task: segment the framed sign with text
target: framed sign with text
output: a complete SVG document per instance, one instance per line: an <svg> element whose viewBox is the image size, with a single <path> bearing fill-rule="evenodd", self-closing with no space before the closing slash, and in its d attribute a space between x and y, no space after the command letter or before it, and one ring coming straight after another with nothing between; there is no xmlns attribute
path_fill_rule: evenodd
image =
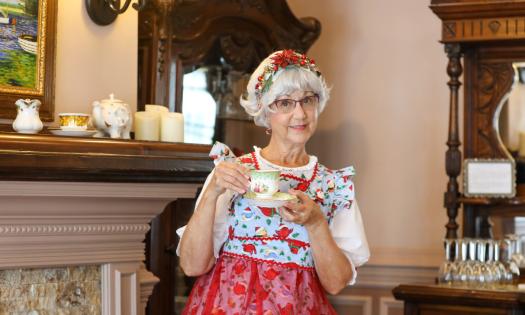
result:
<svg viewBox="0 0 525 315"><path fill-rule="evenodd" d="M504 198L514 197L516 193L516 176L515 161L506 159L465 159L463 168L464 194L467 197L481 197Z"/></svg>

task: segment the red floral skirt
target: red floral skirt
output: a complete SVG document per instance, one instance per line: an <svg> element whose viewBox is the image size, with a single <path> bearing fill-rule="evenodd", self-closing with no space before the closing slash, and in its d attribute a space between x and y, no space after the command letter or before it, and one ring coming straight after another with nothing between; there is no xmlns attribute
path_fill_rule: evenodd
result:
<svg viewBox="0 0 525 315"><path fill-rule="evenodd" d="M217 261L214 267L206 274L199 277L190 294L188 301L182 314L201 315L245 315L249 314L264 315L331 315L336 313L328 301L317 276L314 270L306 270L298 268L291 268L265 262L261 262L241 257L233 257L222 254Z"/></svg>

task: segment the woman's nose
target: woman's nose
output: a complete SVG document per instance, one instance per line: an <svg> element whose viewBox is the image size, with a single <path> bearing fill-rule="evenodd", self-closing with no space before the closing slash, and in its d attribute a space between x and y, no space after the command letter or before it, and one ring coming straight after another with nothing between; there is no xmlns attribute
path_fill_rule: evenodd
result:
<svg viewBox="0 0 525 315"><path fill-rule="evenodd" d="M306 114L302 105L300 102L295 102L295 107L293 112L293 116L296 118L303 118L307 115Z"/></svg>

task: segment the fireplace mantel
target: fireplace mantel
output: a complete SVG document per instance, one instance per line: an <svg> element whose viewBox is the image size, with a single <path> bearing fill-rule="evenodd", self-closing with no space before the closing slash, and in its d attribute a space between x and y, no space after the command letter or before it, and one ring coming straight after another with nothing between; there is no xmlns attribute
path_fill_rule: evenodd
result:
<svg viewBox="0 0 525 315"><path fill-rule="evenodd" d="M111 182L156 182L175 183L202 182L205 177L211 170L212 164L208 154L211 148L207 145L126 140L102 138L84 138L62 137L46 134L26 135L10 132L0 132L0 179L16 180L88 181Z"/></svg>
<svg viewBox="0 0 525 315"><path fill-rule="evenodd" d="M172 144L123 140L62 138L49 135L23 135L0 132L0 269L43 268L67 266L101 265L102 315L128 315L143 314L149 296L158 279L144 267L145 253L144 239L151 220L163 211L167 204L179 198L193 198L212 167L208 154L210 147L202 145Z"/></svg>

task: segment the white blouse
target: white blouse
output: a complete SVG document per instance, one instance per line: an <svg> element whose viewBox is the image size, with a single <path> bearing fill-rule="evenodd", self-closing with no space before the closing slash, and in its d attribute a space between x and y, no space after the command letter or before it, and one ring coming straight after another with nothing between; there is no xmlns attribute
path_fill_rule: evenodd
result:
<svg viewBox="0 0 525 315"><path fill-rule="evenodd" d="M337 211L331 222L329 228L336 243L348 259L354 270L352 280L347 284L351 285L355 283L357 273L354 267L359 267L368 261L370 253L357 200L354 200L349 211ZM232 191L228 190L218 197L213 230L214 238L214 255L217 259L221 249L228 236L228 208L230 207L231 201L238 194ZM310 156L310 161L307 165L296 168L286 168L272 163L263 158L260 153L260 148L255 147L255 153L259 163L263 163L272 168L279 169L286 172L313 169L318 159L314 156ZM212 176L214 171L212 171L205 181L202 191L204 192ZM178 236L182 238L186 225L176 230ZM195 210L197 209L203 193L197 199ZM180 255L179 245L177 247L176 254Z"/></svg>

